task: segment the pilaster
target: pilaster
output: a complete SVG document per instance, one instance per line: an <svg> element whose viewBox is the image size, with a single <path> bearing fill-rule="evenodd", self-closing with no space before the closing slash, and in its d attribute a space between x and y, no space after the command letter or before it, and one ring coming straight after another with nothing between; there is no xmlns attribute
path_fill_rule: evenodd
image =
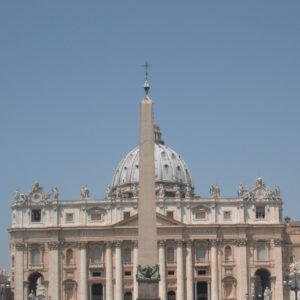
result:
<svg viewBox="0 0 300 300"><path fill-rule="evenodd" d="M115 259L116 257L115 266L115 300L122 300L123 298L123 282L122 277L123 279L122 256L122 242L120 241L116 241L115 244Z"/></svg>
<svg viewBox="0 0 300 300"><path fill-rule="evenodd" d="M275 285L275 295L274 300L279 300L283 299L283 276L282 271L283 273L282 266L282 241L278 239L271 241L273 242L272 245L274 251L275 269L276 278Z"/></svg>
<svg viewBox="0 0 300 300"><path fill-rule="evenodd" d="M177 282L177 295L176 299L179 300L184 300L184 283L183 260L183 242L181 241L177 241Z"/></svg>
<svg viewBox="0 0 300 300"><path fill-rule="evenodd" d="M106 280L106 299L113 299L113 275L112 256L112 244L109 242L108 241L105 245L105 262Z"/></svg>
<svg viewBox="0 0 300 300"><path fill-rule="evenodd" d="M54 299L60 299L60 273L59 268L60 264L59 257L59 249L60 243L58 242L49 242L48 244L48 248L50 256L49 265L49 290L48 295L52 297Z"/></svg>
<svg viewBox="0 0 300 300"><path fill-rule="evenodd" d="M218 241L216 240L212 240L211 243L211 296L213 300L219 300L219 293L218 274Z"/></svg>
<svg viewBox="0 0 300 300"><path fill-rule="evenodd" d="M186 300L193 300L193 285L194 281L193 276L193 267L192 254L193 248L192 250L193 242L191 241L187 241L186 246Z"/></svg>
<svg viewBox="0 0 300 300"><path fill-rule="evenodd" d="M24 300L24 251L26 251L26 244L24 243L17 243L15 246L16 250L15 265L15 299L22 300Z"/></svg>
<svg viewBox="0 0 300 300"><path fill-rule="evenodd" d="M80 300L86 300L88 299L88 295L87 268L87 243L85 242L80 242L78 245L80 253Z"/></svg>
<svg viewBox="0 0 300 300"><path fill-rule="evenodd" d="M138 283L136 279L137 270L138 264L138 241L133 241L133 299L137 299L138 297Z"/></svg>
<svg viewBox="0 0 300 300"><path fill-rule="evenodd" d="M167 299L166 290L166 266L165 247L165 242L164 240L160 240L158 241L159 253L159 263L160 273L159 290L159 294L160 300L165 300Z"/></svg>

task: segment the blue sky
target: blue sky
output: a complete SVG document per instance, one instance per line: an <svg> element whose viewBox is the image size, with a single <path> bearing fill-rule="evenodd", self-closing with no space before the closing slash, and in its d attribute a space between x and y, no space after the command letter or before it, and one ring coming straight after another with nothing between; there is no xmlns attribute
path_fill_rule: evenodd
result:
<svg viewBox="0 0 300 300"><path fill-rule="evenodd" d="M10 209L16 187L28 193L34 180L39 180L48 192L55 186L59 187L62 199L78 199L80 187L87 182L94 198L103 198L106 188L111 182L114 170L122 157L138 144L139 127L139 102L143 96L144 71L140 66L147 60L152 66L150 72L151 96L155 103L155 115L166 143L181 154L190 167L197 195L207 196L211 184L218 183L223 196L235 196L239 182L251 187L257 177L262 176L270 187L279 185L284 199L284 215L299 219L298 189L300 182L299 98L300 62L300 1L140 1L65 1L11 1L0 1L0 186L1 204L0 237L5 249L1 251L0 266L8 268Z"/></svg>

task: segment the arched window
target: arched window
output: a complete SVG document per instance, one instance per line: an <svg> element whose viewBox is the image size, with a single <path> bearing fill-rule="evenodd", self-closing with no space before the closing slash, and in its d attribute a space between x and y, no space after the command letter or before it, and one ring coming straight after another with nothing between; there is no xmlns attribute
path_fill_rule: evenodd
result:
<svg viewBox="0 0 300 300"><path fill-rule="evenodd" d="M174 251L174 247L168 247L167 250L167 262L170 263L174 263L175 261Z"/></svg>
<svg viewBox="0 0 300 300"><path fill-rule="evenodd" d="M230 246L226 246L225 249L225 261L231 261L232 259L232 250Z"/></svg>
<svg viewBox="0 0 300 300"><path fill-rule="evenodd" d="M41 264L41 258L40 249L37 247L33 247L31 250L31 264L35 266L37 266Z"/></svg>
<svg viewBox="0 0 300 300"><path fill-rule="evenodd" d="M130 292L126 292L124 295L124 300L132 300L132 293Z"/></svg>
<svg viewBox="0 0 300 300"><path fill-rule="evenodd" d="M266 244L264 241L260 241L259 243L258 241L257 248L257 260L260 261L267 261Z"/></svg>
<svg viewBox="0 0 300 300"><path fill-rule="evenodd" d="M205 245L197 245L195 250L196 258L197 261L205 261L206 259L206 253L207 249Z"/></svg>
<svg viewBox="0 0 300 300"><path fill-rule="evenodd" d="M102 256L102 250L100 246L94 246L93 248L92 246L91 253L91 262L95 264L99 264L101 262Z"/></svg>
<svg viewBox="0 0 300 300"><path fill-rule="evenodd" d="M174 291L169 291L167 297L168 300L176 300L176 295Z"/></svg>
<svg viewBox="0 0 300 300"><path fill-rule="evenodd" d="M74 263L73 251L72 249L68 249L66 252L66 264L69 265Z"/></svg>
<svg viewBox="0 0 300 300"><path fill-rule="evenodd" d="M125 248L124 251L123 256L124 254L124 264L131 264L131 249L129 248Z"/></svg>

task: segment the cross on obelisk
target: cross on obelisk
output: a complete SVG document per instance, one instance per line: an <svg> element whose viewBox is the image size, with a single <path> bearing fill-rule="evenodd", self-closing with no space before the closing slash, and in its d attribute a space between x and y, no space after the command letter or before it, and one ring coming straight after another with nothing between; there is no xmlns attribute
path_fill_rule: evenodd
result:
<svg viewBox="0 0 300 300"><path fill-rule="evenodd" d="M153 108L152 100L148 96L148 92L150 88L148 81L148 70L149 66L147 62L144 66L146 70L145 82L144 87L145 91L145 95L141 102L140 109L140 134L139 157L139 187L138 220L138 268L137 272L138 290L138 300L154 300L158 299L158 289L159 273L157 253L157 239L156 216L155 189L155 176L154 153L154 131Z"/></svg>

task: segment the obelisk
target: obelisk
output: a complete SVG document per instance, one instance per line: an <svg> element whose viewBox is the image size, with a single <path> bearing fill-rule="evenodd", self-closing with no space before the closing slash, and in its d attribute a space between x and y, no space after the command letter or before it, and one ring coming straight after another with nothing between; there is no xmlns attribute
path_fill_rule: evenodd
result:
<svg viewBox="0 0 300 300"><path fill-rule="evenodd" d="M148 69L149 65L146 62L146 75L144 87L145 91L145 95L140 104L140 134L139 157L139 182L138 217L138 267L136 280L138 281L138 300L150 300L159 299L158 294L158 289L159 273L157 251L157 239L156 216L155 189L155 176L154 153L154 135L153 104L148 95L149 88L148 79Z"/></svg>

